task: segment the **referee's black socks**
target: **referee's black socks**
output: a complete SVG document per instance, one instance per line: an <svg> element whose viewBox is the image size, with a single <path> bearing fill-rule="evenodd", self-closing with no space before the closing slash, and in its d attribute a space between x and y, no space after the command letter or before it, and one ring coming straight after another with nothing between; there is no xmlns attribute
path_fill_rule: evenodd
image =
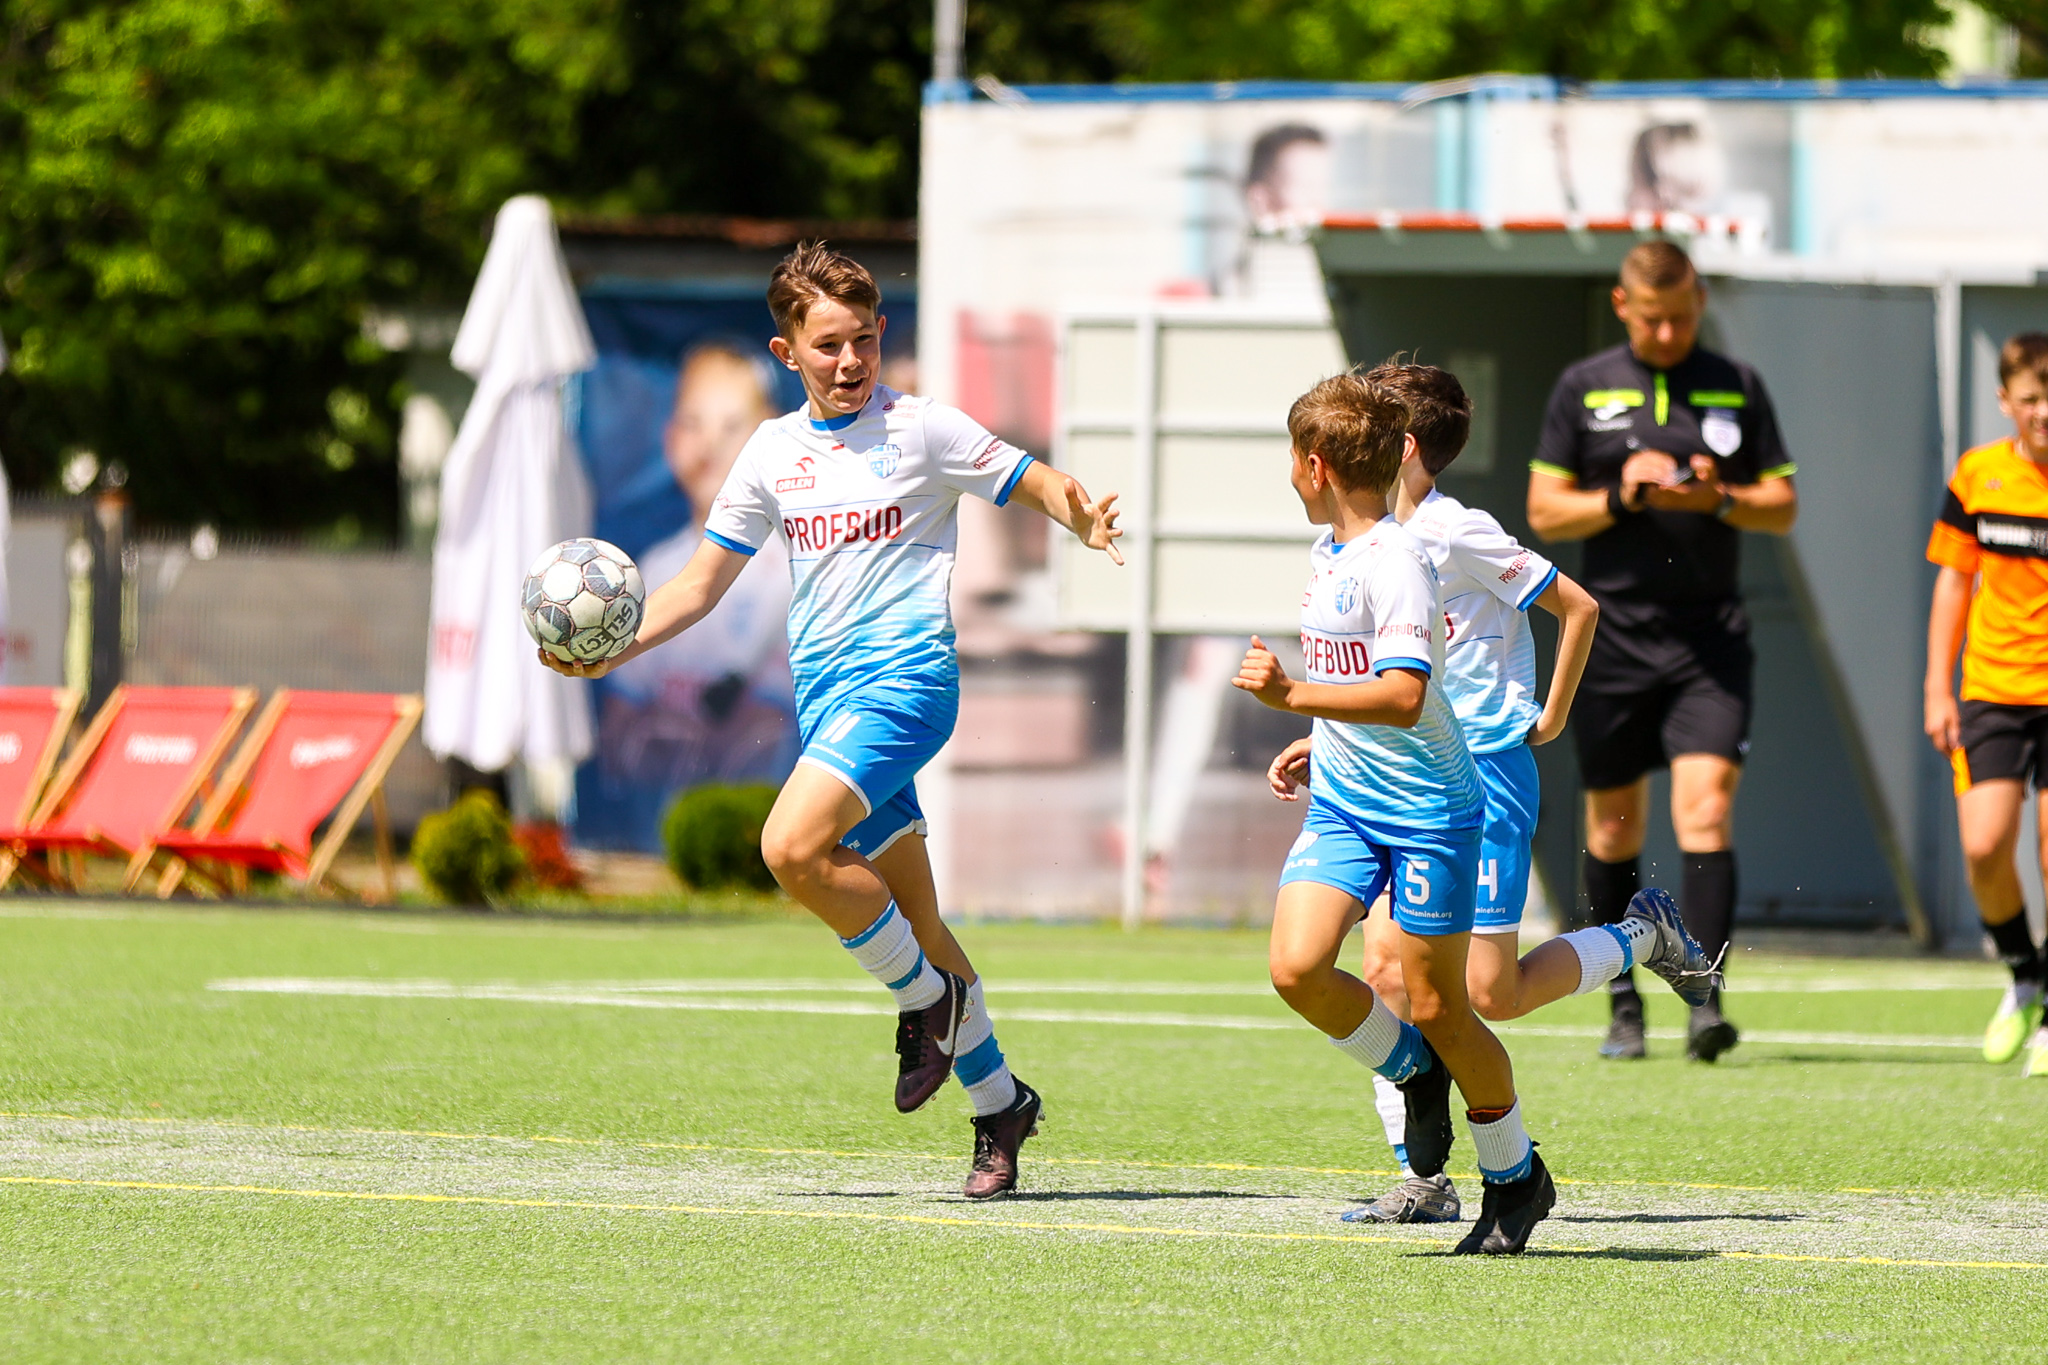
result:
<svg viewBox="0 0 2048 1365"><path fill-rule="evenodd" d="M1640 889L1640 860L1636 856L1617 862L1605 862L1586 852L1582 860L1582 874L1588 897L1591 921L1598 926L1616 924L1623 918L1631 900ZM1640 1015L1640 1000L1631 970L1616 977L1609 985L1611 1004L1619 1008L1625 1000L1634 1002L1636 1013Z"/></svg>
<svg viewBox="0 0 2048 1365"><path fill-rule="evenodd" d="M1732 849L1714 852L1683 854L1684 869L1680 900L1680 910L1688 931L1711 961L1720 962L1731 938L1736 901L1737 887L1735 854Z"/></svg>

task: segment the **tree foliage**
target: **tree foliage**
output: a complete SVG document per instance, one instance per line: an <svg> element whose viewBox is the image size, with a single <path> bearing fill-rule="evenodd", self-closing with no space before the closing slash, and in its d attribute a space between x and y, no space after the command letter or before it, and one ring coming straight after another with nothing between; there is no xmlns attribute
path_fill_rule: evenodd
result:
<svg viewBox="0 0 2048 1365"><path fill-rule="evenodd" d="M0 438L16 485L47 486L62 450L80 444L131 465L139 508L149 518L272 527L332 523L344 512L380 531L396 519L391 430L393 364L360 336L364 307L459 288L481 249L479 229L499 200L531 183L536 161L568 152L581 99L620 70L608 0L15 0L6 4L0 83L0 326L14 352L0 407Z"/></svg>
<svg viewBox="0 0 2048 1365"><path fill-rule="evenodd" d="M65 449L78 444L129 464L139 509L149 519L279 529L354 520L373 535L393 529L397 365L362 335L366 308L464 296L494 210L510 194L537 189L584 211L905 218L915 213L920 88L929 66L931 0L0 0L0 331L15 353L0 387L0 448L16 486L49 487ZM1486 70L1549 72L1580 78L1927 75L1937 60L1915 35L1944 15L1941 0L1043 0L1028 6L970 0L967 69L1012 82L1274 78L1422 80ZM2043 0L1992 0L1991 11L2040 20Z"/></svg>

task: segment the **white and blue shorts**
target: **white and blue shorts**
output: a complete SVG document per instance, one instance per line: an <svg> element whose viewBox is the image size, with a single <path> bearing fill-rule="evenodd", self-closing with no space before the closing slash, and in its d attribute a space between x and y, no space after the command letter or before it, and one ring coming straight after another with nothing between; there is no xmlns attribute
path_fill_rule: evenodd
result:
<svg viewBox="0 0 2048 1365"><path fill-rule="evenodd" d="M1475 933L1503 933L1517 930L1522 919L1531 870L1531 848L1540 806L1540 782L1535 759L1526 743L1508 749L1473 756L1484 788L1484 822L1476 875Z"/></svg>
<svg viewBox="0 0 2048 1365"><path fill-rule="evenodd" d="M840 841L845 847L869 857L876 857L906 833L925 834L926 826L914 789L914 777L950 738L951 713L944 715L945 729L918 713L916 700L899 693L854 694L827 711L815 725L806 727L799 762L823 769L843 781L859 799L868 814Z"/></svg>
<svg viewBox="0 0 2048 1365"><path fill-rule="evenodd" d="M1368 909L1384 889L1389 891L1394 920L1401 929L1420 936L1440 936L1469 932L1474 926L1476 874L1482 835L1480 827L1439 831L1422 830L1368 831L1349 815L1312 797L1302 829L1283 866L1280 885L1307 881L1346 891Z"/></svg>

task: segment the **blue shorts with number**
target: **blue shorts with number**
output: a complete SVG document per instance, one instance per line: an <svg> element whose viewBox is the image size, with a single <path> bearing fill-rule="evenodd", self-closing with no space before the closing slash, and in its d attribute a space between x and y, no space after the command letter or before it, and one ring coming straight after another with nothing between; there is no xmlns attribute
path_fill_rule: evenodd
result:
<svg viewBox="0 0 2048 1365"><path fill-rule="evenodd" d="M949 739L955 713L942 693L926 699L894 690L851 694L827 712L802 735L803 749L798 762L823 769L841 780L855 793L868 813L842 840L843 845L868 857L877 856L905 833L924 834L926 829L912 779Z"/></svg>
<svg viewBox="0 0 2048 1365"><path fill-rule="evenodd" d="M1474 925L1475 875L1481 842L1481 828L1445 831L1410 830L1369 832L1347 814L1313 799L1301 830L1283 866L1280 883L1313 882L1346 891L1369 908L1384 889L1389 891L1395 923L1405 931L1425 937L1469 932Z"/></svg>
<svg viewBox="0 0 2048 1365"><path fill-rule="evenodd" d="M1496 933L1517 930L1523 915L1531 868L1531 847L1540 805L1540 784L1536 762L1526 743L1501 751L1473 756L1483 785L1485 810L1481 847L1478 857L1475 932Z"/></svg>

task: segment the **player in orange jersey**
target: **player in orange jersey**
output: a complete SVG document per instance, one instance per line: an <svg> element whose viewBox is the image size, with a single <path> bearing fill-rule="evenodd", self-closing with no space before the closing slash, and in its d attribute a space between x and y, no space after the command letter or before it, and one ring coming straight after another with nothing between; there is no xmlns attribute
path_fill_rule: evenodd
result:
<svg viewBox="0 0 2048 1365"><path fill-rule="evenodd" d="M2031 782L2041 808L2041 832L2048 832L2048 690L2048 334L2030 331L2010 338L1999 355L1999 407L2015 424L2015 434L1962 455L1925 553L1939 568L1930 617L1924 731L1954 766L1960 828L1971 886L1984 927L2014 978L1984 1036L1985 1060L2001 1064L2026 1049L2025 1075L2048 1076L2048 1029L2041 1028L2048 963L2028 927L2016 853L2026 786ZM1962 654L1961 702L1952 683L1959 648ZM2048 837L2039 853L2048 868Z"/></svg>

